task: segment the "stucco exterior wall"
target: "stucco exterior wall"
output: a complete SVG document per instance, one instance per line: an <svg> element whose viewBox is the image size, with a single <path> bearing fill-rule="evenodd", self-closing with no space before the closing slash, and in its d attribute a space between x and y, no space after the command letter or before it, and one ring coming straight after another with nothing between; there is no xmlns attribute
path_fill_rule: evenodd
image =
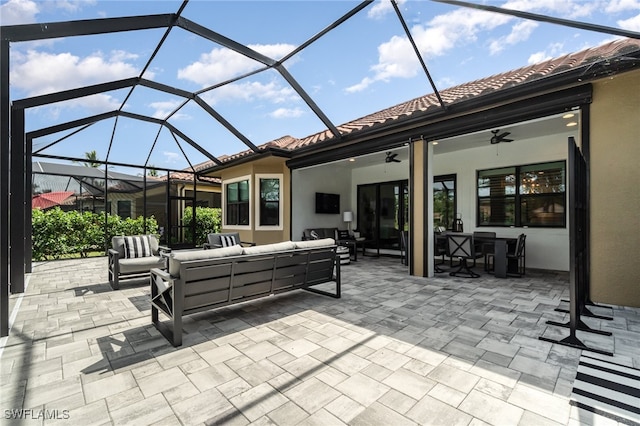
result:
<svg viewBox="0 0 640 426"><path fill-rule="evenodd" d="M265 244L291 240L290 227L290 220L291 198L290 196L291 180L290 172L285 163L286 159L278 157L267 157L245 164L223 170L220 174L223 191L225 181L245 176L248 176L250 180L250 226L242 229L237 229L234 227L225 227L223 222L223 227L222 232L239 232L240 236L243 241L250 241L260 244ZM255 208L256 209L255 197L257 189L255 182L256 174L282 174L282 187L281 191L282 197L280 201L283 212L283 221L281 230L265 230L257 229ZM224 216L224 194L223 197L223 206L222 208Z"/></svg>
<svg viewBox="0 0 640 426"><path fill-rule="evenodd" d="M332 228L347 229L347 225L342 219L342 212L347 210L356 211L356 204L352 202L352 192L351 175L349 171L336 165L325 165L306 169L293 171L292 198L296 202L292 207L292 234L293 240L300 240L304 229L315 227L320 228ZM340 194L340 214L315 214L315 196L316 192ZM350 228L355 229L355 221Z"/></svg>
<svg viewBox="0 0 640 426"><path fill-rule="evenodd" d="M640 269L636 258L640 249L640 70L600 81L594 84L593 101L591 109L590 172L590 193L591 197L590 216L591 233L590 237L591 257L590 273L591 277L591 297L594 302L640 307Z"/></svg>

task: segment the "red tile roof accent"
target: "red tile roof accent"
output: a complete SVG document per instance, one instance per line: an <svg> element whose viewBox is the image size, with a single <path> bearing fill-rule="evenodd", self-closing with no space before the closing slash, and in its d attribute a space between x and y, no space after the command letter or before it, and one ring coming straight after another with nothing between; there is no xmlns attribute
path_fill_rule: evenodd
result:
<svg viewBox="0 0 640 426"><path fill-rule="evenodd" d="M610 59L634 51L640 50L640 40L632 39L620 39L612 42L517 69L501 73L452 87L440 91L440 95L445 105L449 105L528 82L573 69L604 59ZM375 126L433 108L437 109L442 108L434 92L365 116L337 126L341 134L345 135ZM330 130L325 130L300 139L287 135L258 146L261 151L271 148L277 148L289 151L293 151L300 148L317 144L335 138ZM235 154L217 158L223 163L238 159L252 154L253 150L246 150ZM213 167L214 163L210 161L203 163L203 168Z"/></svg>

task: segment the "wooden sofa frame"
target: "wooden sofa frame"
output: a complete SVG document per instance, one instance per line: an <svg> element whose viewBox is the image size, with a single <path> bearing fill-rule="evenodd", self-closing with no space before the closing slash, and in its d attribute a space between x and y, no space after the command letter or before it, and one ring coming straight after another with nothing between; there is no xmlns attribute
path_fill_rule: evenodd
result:
<svg viewBox="0 0 640 426"><path fill-rule="evenodd" d="M184 316L271 295L300 289L337 298L341 298L340 262L336 255L336 245L320 247L295 249L265 254L248 254L219 258L182 261L179 268L179 276L173 276L161 269L152 269L150 274L151 294L151 312L152 322L165 338L175 347L182 345L182 320ZM335 294L314 288L316 284L336 282ZM169 321L162 322L158 319L160 310L169 317Z"/></svg>

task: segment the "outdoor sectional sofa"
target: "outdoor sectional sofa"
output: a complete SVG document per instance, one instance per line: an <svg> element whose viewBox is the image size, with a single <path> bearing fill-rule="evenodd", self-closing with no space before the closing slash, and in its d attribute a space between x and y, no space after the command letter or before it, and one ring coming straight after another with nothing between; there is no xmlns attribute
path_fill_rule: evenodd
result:
<svg viewBox="0 0 640 426"><path fill-rule="evenodd" d="M284 242L243 248L239 245L209 250L174 251L168 258L168 270L152 269L150 274L151 288L151 314L153 324L173 346L180 346L182 342L182 318L188 315L292 290L301 289L337 298L341 296L340 262L336 262L336 245L332 238L312 241ZM312 287L326 282L335 282L335 294ZM169 321L159 321L160 310L169 317Z"/></svg>

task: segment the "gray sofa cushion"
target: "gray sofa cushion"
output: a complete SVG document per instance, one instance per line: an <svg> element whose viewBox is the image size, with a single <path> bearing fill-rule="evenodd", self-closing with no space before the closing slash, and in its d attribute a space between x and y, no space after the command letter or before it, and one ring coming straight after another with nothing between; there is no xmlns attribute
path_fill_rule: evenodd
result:
<svg viewBox="0 0 640 426"><path fill-rule="evenodd" d="M286 241L284 242L254 246L252 247L247 247L243 249L243 254L247 255L256 254L264 254L284 251L296 249L294 243L290 241Z"/></svg>
<svg viewBox="0 0 640 426"><path fill-rule="evenodd" d="M180 265L182 261L200 260L220 258L224 257L242 255L243 253L243 248L239 245L236 245L228 247L205 250L185 250L172 252L169 258L169 274L173 276L178 276L180 271Z"/></svg>
<svg viewBox="0 0 640 426"><path fill-rule="evenodd" d="M314 240L302 241L298 241L294 242L296 248L300 249L320 247L329 246L335 245L335 240L331 238L323 238L325 239Z"/></svg>

